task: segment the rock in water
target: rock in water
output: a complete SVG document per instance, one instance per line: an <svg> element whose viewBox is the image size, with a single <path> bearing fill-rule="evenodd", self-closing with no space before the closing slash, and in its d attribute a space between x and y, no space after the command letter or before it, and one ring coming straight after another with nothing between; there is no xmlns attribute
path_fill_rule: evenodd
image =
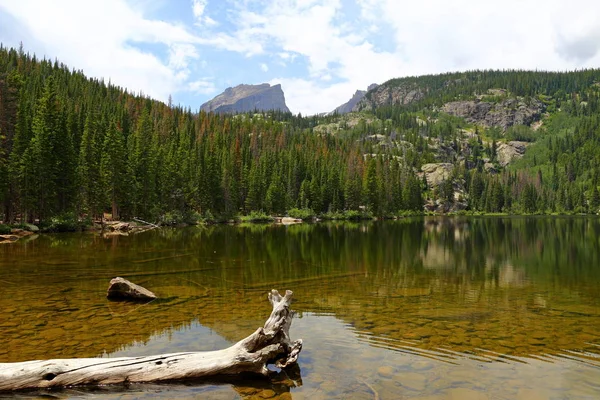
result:
<svg viewBox="0 0 600 400"><path fill-rule="evenodd" d="M116 277L110 281L110 284L107 293L107 298L114 300L146 301L154 300L158 297L152 292L121 277Z"/></svg>
<svg viewBox="0 0 600 400"><path fill-rule="evenodd" d="M285 102L284 93L280 84L272 86L267 83L257 85L247 85L243 84L232 88L227 88L224 92L201 106L201 110L208 112L223 113L240 113L251 112L256 110L261 111L279 110L286 112L290 111Z"/></svg>

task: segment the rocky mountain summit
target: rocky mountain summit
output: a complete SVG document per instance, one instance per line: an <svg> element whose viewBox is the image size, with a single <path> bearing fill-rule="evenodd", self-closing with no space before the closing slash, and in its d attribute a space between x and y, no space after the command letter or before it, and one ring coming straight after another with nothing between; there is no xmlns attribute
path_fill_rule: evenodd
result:
<svg viewBox="0 0 600 400"><path fill-rule="evenodd" d="M382 106L395 105L407 105L411 103L422 99L425 95L424 89L414 84L408 83L393 85L388 83L388 84L381 85L371 90L354 106L352 111L360 111L365 110L370 111Z"/></svg>
<svg viewBox="0 0 600 400"><path fill-rule="evenodd" d="M272 85L265 83L258 85L250 85L242 84L232 88L228 88L222 93L211 100L203 104L200 109L207 112L224 113L240 113L251 112L256 110L263 111L277 110L286 112L290 111L285 102L285 96L280 84Z"/></svg>
<svg viewBox="0 0 600 400"><path fill-rule="evenodd" d="M349 101L339 106L333 111L330 113L332 114L337 112L339 114L346 114L354 111L354 109L367 93L368 92L378 87L378 84L372 84L368 86L367 90L357 90Z"/></svg>

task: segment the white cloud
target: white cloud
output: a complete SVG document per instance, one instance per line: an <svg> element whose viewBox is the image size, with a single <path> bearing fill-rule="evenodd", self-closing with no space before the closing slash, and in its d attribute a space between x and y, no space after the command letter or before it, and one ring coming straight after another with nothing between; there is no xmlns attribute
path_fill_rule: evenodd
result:
<svg viewBox="0 0 600 400"><path fill-rule="evenodd" d="M198 51L194 45L187 43L175 43L170 46L169 51L169 66L176 69L186 69L188 65L190 59L198 59L199 57Z"/></svg>
<svg viewBox="0 0 600 400"><path fill-rule="evenodd" d="M211 46L230 51L242 53L248 57L263 54L265 51L262 43L244 40L244 38L240 35L233 36L226 33L216 32L202 38L198 39L198 43L208 46Z"/></svg>
<svg viewBox="0 0 600 400"><path fill-rule="evenodd" d="M192 10L195 18L198 19L202 18L207 2L206 0L192 0Z"/></svg>
<svg viewBox="0 0 600 400"><path fill-rule="evenodd" d="M588 46L583 46L587 57L585 63L570 61L564 56L568 51L560 51L562 44L573 44L576 48L580 43L571 39L578 34L585 37L598 26L597 22L600 18L600 5L596 1L584 0L574 0L567 3L557 0L547 0L542 4L536 0L505 0L503 4L470 0L457 0L450 2L442 0L434 0L406 3L393 0L361 0L364 15L380 15L380 23L388 24L394 33L393 38L397 51L405 60L398 75L415 74L479 68L567 69L598 65L598 54Z"/></svg>
<svg viewBox="0 0 600 400"><path fill-rule="evenodd" d="M210 95L216 92L216 88L213 81L211 79L205 78L206 79L196 80L188 84L187 89L189 91L198 94Z"/></svg>
<svg viewBox="0 0 600 400"><path fill-rule="evenodd" d="M204 26L213 27L218 25L218 22L213 19L204 13L208 2L207 0L192 0L192 12L196 20L196 24L200 26Z"/></svg>
<svg viewBox="0 0 600 400"><path fill-rule="evenodd" d="M260 66L261 71L266 72L270 71L269 70L269 68L267 64L265 63L261 63Z"/></svg>
<svg viewBox="0 0 600 400"><path fill-rule="evenodd" d="M273 85L279 83L281 84L284 91L287 105L290 110L294 113L300 112L304 115L312 115L317 113L333 111L338 106L344 103L350 99L356 90L352 82L335 83L330 85L323 85L311 79L293 78L276 78L269 82ZM335 102L330 101L333 98Z"/></svg>

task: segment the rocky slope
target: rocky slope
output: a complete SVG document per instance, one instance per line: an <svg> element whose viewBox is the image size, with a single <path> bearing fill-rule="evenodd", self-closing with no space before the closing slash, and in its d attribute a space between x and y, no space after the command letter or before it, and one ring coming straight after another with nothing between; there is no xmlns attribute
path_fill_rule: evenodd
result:
<svg viewBox="0 0 600 400"><path fill-rule="evenodd" d="M247 85L243 84L232 88L227 88L224 92L201 106L201 110L208 112L223 113L238 113L251 112L255 110L263 111L276 110L290 112L285 102L285 96L280 84L272 86L267 83L257 85Z"/></svg>
<svg viewBox="0 0 600 400"><path fill-rule="evenodd" d="M498 163L503 167L504 167L511 163L511 162L524 156L526 149L529 143L525 142L515 141L509 141L511 142L503 143L499 144L497 149L498 155Z"/></svg>
<svg viewBox="0 0 600 400"><path fill-rule="evenodd" d="M496 86L497 83L507 84L511 82L497 80L490 78L486 80L477 74L445 74L445 75L399 78L388 81L365 94L359 102L353 107L353 111L372 111L382 107L392 106L402 108L418 103L425 109L442 111L449 114L463 118L468 122L473 123L486 127L498 127L505 131L510 127L516 125L531 125L539 121L546 110L546 104L540 100L537 94L525 96L509 87ZM552 96L545 96L546 100Z"/></svg>
<svg viewBox="0 0 600 400"><path fill-rule="evenodd" d="M544 106L542 102L536 99L531 99L527 102L522 98L507 98L498 102L490 102L477 99L470 101L455 101L444 104L441 110L449 114L463 118L467 121L488 127L499 127L505 130L514 125L530 125L534 122L540 119L544 110Z"/></svg>
<svg viewBox="0 0 600 400"><path fill-rule="evenodd" d="M346 114L352 112L359 102L363 99L367 92L373 90L379 86L376 84L372 84L368 86L367 91L361 90L357 90L351 99L347 102L339 106L333 111L330 114L336 113L341 114Z"/></svg>

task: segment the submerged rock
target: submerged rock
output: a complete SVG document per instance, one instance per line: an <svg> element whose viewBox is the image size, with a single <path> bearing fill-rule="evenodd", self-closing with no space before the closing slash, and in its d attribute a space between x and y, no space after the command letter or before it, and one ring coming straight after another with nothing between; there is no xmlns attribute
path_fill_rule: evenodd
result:
<svg viewBox="0 0 600 400"><path fill-rule="evenodd" d="M382 366L377 369L377 371L379 376L382 377L387 378L391 378L394 372L394 368L390 366Z"/></svg>
<svg viewBox="0 0 600 400"><path fill-rule="evenodd" d="M425 390L427 386L427 378L423 375L413 372L409 372L407 373L399 373L394 376L395 381L399 382L403 387L413 391L420 392Z"/></svg>
<svg viewBox="0 0 600 400"><path fill-rule="evenodd" d="M114 300L146 301L154 300L158 297L152 292L121 277L116 277L110 281L110 284L107 293L107 298Z"/></svg>

